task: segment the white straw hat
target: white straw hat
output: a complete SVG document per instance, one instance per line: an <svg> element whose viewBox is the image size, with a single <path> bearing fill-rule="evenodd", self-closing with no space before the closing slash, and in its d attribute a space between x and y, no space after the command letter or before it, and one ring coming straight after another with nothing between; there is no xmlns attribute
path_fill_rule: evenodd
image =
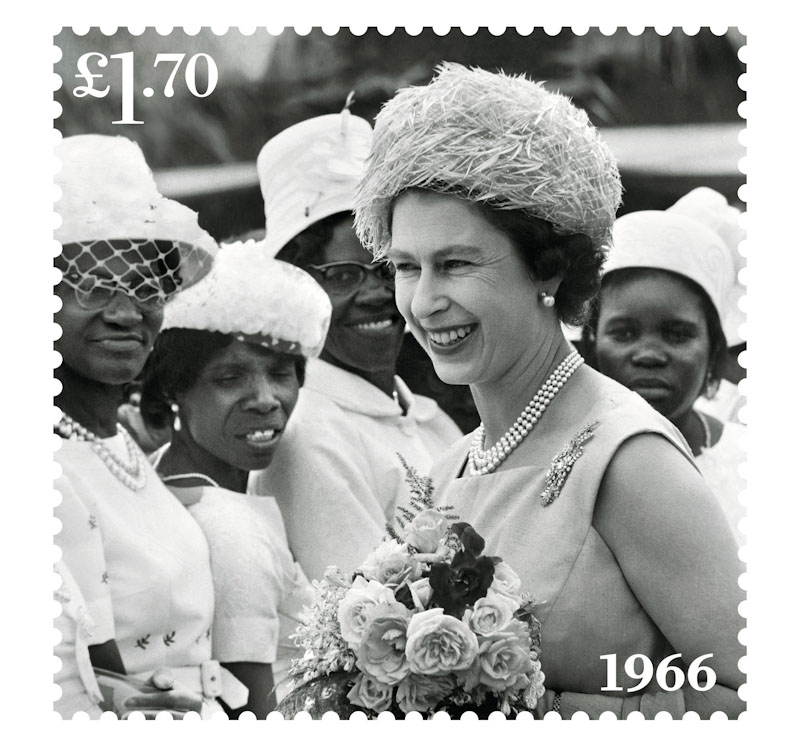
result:
<svg viewBox="0 0 800 744"><path fill-rule="evenodd" d="M739 307L739 301L746 293L745 287L739 280L739 272L745 267L746 261L739 251L739 244L746 238L746 232L740 221L741 212L729 204L723 195L709 187L700 187L691 191L669 208L668 212L692 217L714 231L724 242L730 254L735 273L734 283L727 300L727 310L722 319L723 327L728 345L733 346L740 344L744 340L740 334L740 327L746 322L746 315Z"/></svg>
<svg viewBox="0 0 800 744"><path fill-rule="evenodd" d="M301 122L282 131L265 144L257 158L257 169L265 206L266 228L266 250L273 256L293 238L316 222L338 212L350 212L354 206L355 191L362 174L371 143L372 129L368 122L345 109L339 114L324 115Z"/></svg>
<svg viewBox="0 0 800 744"><path fill-rule="evenodd" d="M617 220L613 227L613 241L604 270L605 275L619 269L639 267L666 270L685 276L697 283L708 295L722 320L726 314L735 276L734 268L730 253L721 238L712 230L691 217L669 211L644 210L627 214Z"/></svg>
<svg viewBox="0 0 800 744"><path fill-rule="evenodd" d="M323 348L330 320L331 304L327 294L313 278L300 268L271 257L262 242L251 241L223 244L210 273L193 287L179 294L165 306L163 328L182 328L213 331L236 336L240 340L258 344L275 350L315 358Z"/></svg>
<svg viewBox="0 0 800 744"><path fill-rule="evenodd" d="M142 152L137 144L123 137L90 134L66 137L54 149L62 164L54 180L63 192L55 207L62 221L53 236L63 245L60 266L69 284L75 274L86 274L100 263L124 262L134 269L140 266L147 277L146 264L161 260L160 277L170 276L166 294L196 282L208 272L217 249L215 240L199 226L196 213L187 207L160 194Z"/></svg>

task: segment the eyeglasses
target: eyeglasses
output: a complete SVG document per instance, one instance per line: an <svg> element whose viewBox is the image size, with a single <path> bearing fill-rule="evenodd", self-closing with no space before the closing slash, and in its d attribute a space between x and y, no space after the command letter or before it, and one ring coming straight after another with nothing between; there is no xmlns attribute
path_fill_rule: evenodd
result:
<svg viewBox="0 0 800 744"><path fill-rule="evenodd" d="M95 311L100 310L109 305L115 294L120 293L124 294L140 309L145 312L154 312L160 310L166 304L166 297L162 289L151 284L143 283L134 288L122 283L100 283L93 277L80 277L76 275L66 274L63 279L65 284L73 288L76 300L83 309Z"/></svg>
<svg viewBox="0 0 800 744"><path fill-rule="evenodd" d="M373 274L386 287L393 291L395 286L393 270L387 263L377 263L368 265L357 262L341 261L318 265L311 265L307 267L321 274L322 286L332 294L341 295L347 295L356 292L363 284L368 274Z"/></svg>

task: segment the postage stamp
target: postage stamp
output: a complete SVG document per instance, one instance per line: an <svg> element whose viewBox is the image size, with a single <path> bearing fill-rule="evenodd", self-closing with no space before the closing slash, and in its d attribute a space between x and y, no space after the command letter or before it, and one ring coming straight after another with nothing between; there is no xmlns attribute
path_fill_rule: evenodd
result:
<svg viewBox="0 0 800 744"><path fill-rule="evenodd" d="M37 187L51 207L21 220L50 251L19 268L35 278L44 349L35 370L22 361L27 415L13 414L24 432L35 420L44 456L21 460L46 497L26 519L54 525L30 560L51 583L27 647L38 646L26 708L44 718L240 718L237 731L260 736L255 720L268 717L280 737L329 713L376 721L353 736L401 736L407 723L464 714L466 737L484 734L484 719L516 718L511 736L531 736L526 726L573 718L566 736L586 736L586 719L630 719L615 736L675 736L666 725L634 731L635 720L681 720L679 736L745 738L780 719L764 711L786 706L789 686L775 669L786 618L773 619L773 558L791 544L791 505L771 524L793 486L786 468L792 415L789 362L768 382L757 360L774 347L788 360L793 255L768 263L762 245L783 243L766 208L788 198L771 190L781 161L792 174L788 144L777 164L754 105L768 97L764 30L731 20L657 27L542 26L360 27L187 25L188 15L173 27L66 25L49 31L49 105L22 113L27 125L12 146L44 153Z"/></svg>

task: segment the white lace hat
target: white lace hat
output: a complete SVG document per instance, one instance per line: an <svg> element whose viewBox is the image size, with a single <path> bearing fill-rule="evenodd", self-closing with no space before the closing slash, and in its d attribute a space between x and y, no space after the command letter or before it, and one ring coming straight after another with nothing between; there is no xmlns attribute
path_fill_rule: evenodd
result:
<svg viewBox="0 0 800 744"><path fill-rule="evenodd" d="M730 252L718 234L694 218L669 210L646 210L629 213L618 219L613 227L613 242L603 271L606 275L618 269L639 267L666 270L685 276L697 283L708 295L717 311L721 321L726 317L735 279L735 271Z"/></svg>
<svg viewBox="0 0 800 744"><path fill-rule="evenodd" d="M257 158L257 169L265 207L266 227L265 249L273 256L293 238L314 223L337 212L350 212L354 206L355 191L362 174L371 143L372 129L367 121L351 114L347 108L340 113L320 116L300 122L282 131L264 145Z"/></svg>
<svg viewBox="0 0 800 744"><path fill-rule="evenodd" d="M62 219L53 236L62 244L62 253L57 262L68 283L78 281L77 276L84 278L98 265L103 264L118 276L137 269L146 280L152 277L153 264L157 264L161 290L166 296L201 279L210 269L217 245L213 238L199 226L196 213L187 207L160 194L141 150L137 144L124 137L89 134L64 138L54 149L62 164L54 180L62 191L55 208Z"/></svg>
<svg viewBox="0 0 800 744"><path fill-rule="evenodd" d="M258 344L279 351L310 357L317 357L323 348L330 321L331 303L326 293L312 277L301 269L271 256L262 241L249 241L222 245L210 273L193 287L179 294L165 306L163 328L182 328L213 331L234 336L240 340Z"/></svg>

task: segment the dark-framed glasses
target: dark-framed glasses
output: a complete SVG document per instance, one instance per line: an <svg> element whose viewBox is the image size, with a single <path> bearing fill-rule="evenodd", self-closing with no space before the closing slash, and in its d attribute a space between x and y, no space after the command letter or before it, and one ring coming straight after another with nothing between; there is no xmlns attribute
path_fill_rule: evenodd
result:
<svg viewBox="0 0 800 744"><path fill-rule="evenodd" d="M121 280L101 279L91 275L84 276L68 273L63 276L63 283L73 289L77 303L84 309L93 311L100 310L109 305L115 294L121 293L129 297L136 306L145 312L154 312L160 310L165 305L167 298L166 294L160 286L147 282L142 282L134 286Z"/></svg>
<svg viewBox="0 0 800 744"><path fill-rule="evenodd" d="M395 284L393 271L389 265L382 262L368 265L352 261L339 261L320 265L311 265L307 267L320 274L322 286L333 294L344 295L356 292L363 284L368 274L372 274L386 287L393 291Z"/></svg>

